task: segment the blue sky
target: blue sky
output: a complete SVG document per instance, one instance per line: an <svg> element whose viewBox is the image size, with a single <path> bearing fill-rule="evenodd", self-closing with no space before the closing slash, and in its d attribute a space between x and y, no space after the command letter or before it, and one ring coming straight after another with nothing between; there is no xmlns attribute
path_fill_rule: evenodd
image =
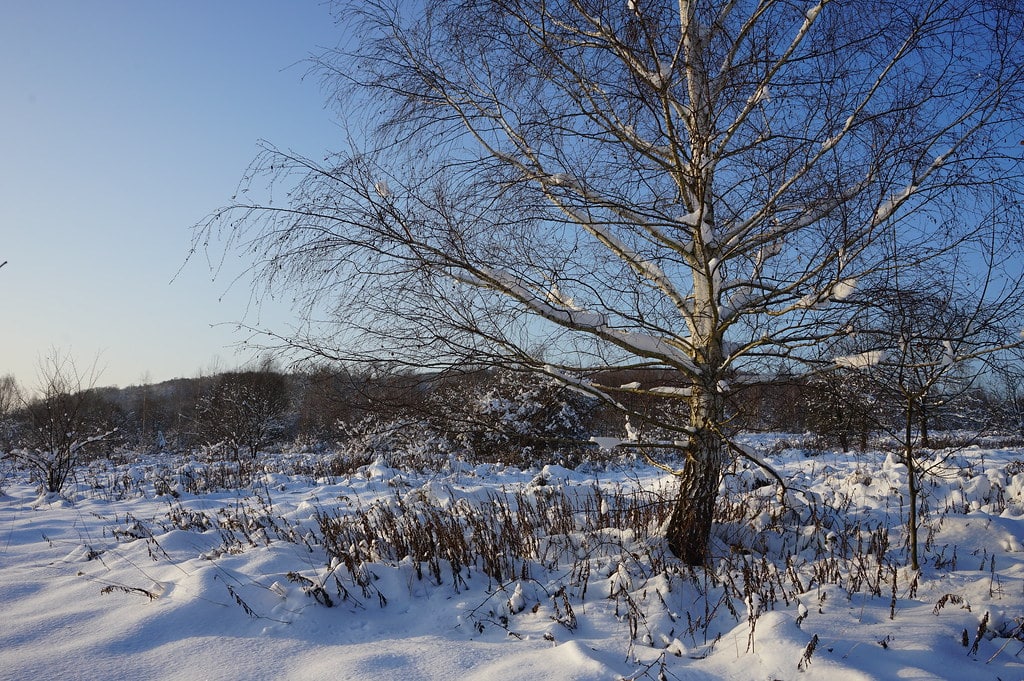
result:
<svg viewBox="0 0 1024 681"><path fill-rule="evenodd" d="M178 0L174 2L42 0L5 3L0 15L0 251L0 314L0 375L10 373L29 388L35 384L40 358L57 349L86 365L98 358L101 385L128 385L232 367L248 359L233 346L244 338L231 323L245 318L249 296L245 285L230 286L230 276L213 281L204 261L191 262L179 273L190 247L191 226L230 198L262 139L313 157L341 146L342 134L315 77L306 77L308 55L342 40L326 6L315 0ZM263 308L260 321L272 325L286 324L290 316L286 309Z"/></svg>

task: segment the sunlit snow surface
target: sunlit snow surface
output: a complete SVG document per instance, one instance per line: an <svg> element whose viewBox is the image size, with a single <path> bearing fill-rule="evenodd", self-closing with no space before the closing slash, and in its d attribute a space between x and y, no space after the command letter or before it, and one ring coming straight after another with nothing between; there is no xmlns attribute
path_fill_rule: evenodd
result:
<svg viewBox="0 0 1024 681"><path fill-rule="evenodd" d="M18 471L0 470L0 658L0 679L427 679L683 679L1024 679L1024 643L1012 637L1024 614L1024 450L969 448L938 464L925 486L926 517L921 533L923 568L917 583L906 569L898 570L894 595L888 565L881 570L878 596L862 585L852 595L849 574L832 584L808 577L828 562L830 547L851 539L855 529L891 525L889 554L895 564L904 559L905 469L886 454L809 453L768 439L747 441L792 484L789 535L760 536L777 492L757 470L740 470L726 478L727 498L766 502L759 516L716 528L715 550L742 580L742 568L759 569L762 549L782 570L776 603L765 604L759 595L729 600L704 599L654 573L638 550L616 562L615 550L659 544L605 530L601 536L623 542L610 552L577 537L578 565L591 560L588 591L573 590L572 566L497 583L476 567L463 571L464 583L418 577L410 559L370 563L371 589L340 598L332 583L330 561L317 541L317 514L343 514L400 496L481 503L490 492L591 489L595 479L606 488L671 490L671 477L636 462L572 471L553 465L542 471L456 464L439 473L400 471L379 462L344 478L288 474L305 455L265 455L264 472L246 489L197 493L173 486L202 466L158 456L79 471L76 488L63 498L44 496ZM788 546L805 591L797 594L775 552ZM318 602L291 573L324 582L334 607ZM646 611L635 641L624 605L625 592ZM569 627L553 587L567 583L576 626ZM705 635L687 637L685 622L703 616L710 622ZM801 665L813 636L818 638L808 662ZM987 612L986 632L971 649Z"/></svg>

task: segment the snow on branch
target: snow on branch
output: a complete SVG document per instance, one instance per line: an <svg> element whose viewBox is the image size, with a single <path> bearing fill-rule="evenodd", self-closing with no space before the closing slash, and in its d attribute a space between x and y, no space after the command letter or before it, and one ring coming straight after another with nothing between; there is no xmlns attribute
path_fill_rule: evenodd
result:
<svg viewBox="0 0 1024 681"><path fill-rule="evenodd" d="M925 181L945 164L950 151L937 156L927 168L918 176L914 178L902 191L892 194L877 207L873 216L873 224L876 225L888 219L912 196L919 190Z"/></svg>
<svg viewBox="0 0 1024 681"><path fill-rule="evenodd" d="M884 359L886 354L884 350L873 350L851 355L836 357L834 361L836 366L844 368L865 369L879 365Z"/></svg>
<svg viewBox="0 0 1024 681"><path fill-rule="evenodd" d="M692 394L692 388L687 386L657 386L649 389L649 392L661 395L681 397L690 397Z"/></svg>
<svg viewBox="0 0 1024 681"><path fill-rule="evenodd" d="M957 359L953 344L950 340L943 340L942 343L943 351L943 355L940 361L940 365L944 367L949 367L954 365Z"/></svg>
<svg viewBox="0 0 1024 681"><path fill-rule="evenodd" d="M831 302L841 301L850 297L856 289L857 283L857 278L846 278L835 282L823 290L803 296L791 309L798 309L819 310L825 308Z"/></svg>
<svg viewBox="0 0 1024 681"><path fill-rule="evenodd" d="M832 285L829 297L835 301L841 301L847 299L855 292L858 282L856 278L847 278L836 282Z"/></svg>
<svg viewBox="0 0 1024 681"><path fill-rule="evenodd" d="M557 283L552 283L547 294L547 301L555 305L574 311L583 311L575 304L574 297L564 295L560 290Z"/></svg>
<svg viewBox="0 0 1024 681"><path fill-rule="evenodd" d="M601 450L610 451L626 443L627 442L619 438L594 436L588 441L597 445Z"/></svg>
<svg viewBox="0 0 1024 681"><path fill-rule="evenodd" d="M910 184L897 194L894 194L880 204L876 209L873 216L873 222L876 224L883 222L894 214L897 208L901 205L917 190L918 186L914 184Z"/></svg>

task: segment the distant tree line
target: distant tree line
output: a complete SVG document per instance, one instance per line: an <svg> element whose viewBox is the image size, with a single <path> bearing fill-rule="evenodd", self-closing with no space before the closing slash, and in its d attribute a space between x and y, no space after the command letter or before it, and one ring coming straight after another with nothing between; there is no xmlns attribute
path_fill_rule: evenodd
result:
<svg viewBox="0 0 1024 681"><path fill-rule="evenodd" d="M330 455L340 450L361 451L364 458L420 440L476 460L522 464L557 462L573 465L595 454L592 437L628 438L621 410L530 372L471 367L440 373L422 373L380 365L355 369L321 368L304 371L281 371L268 362L247 369L122 388L90 386L67 362L54 361L42 389L31 397L11 376L0 377L0 450L44 472L56 468L63 472L46 482L57 491L72 464L119 451L137 453L179 453L204 449L240 463L256 460L262 450L305 449ZM817 434L824 445L850 449L867 447L872 436L900 432L906 425L908 390L888 369L840 366L814 374L758 380L756 376L737 375L729 404L733 431L773 431ZM964 430L1024 435L1024 378L1008 360L978 379L960 371L919 391L913 410L913 435L918 446L931 447L937 431ZM602 381L636 387L635 395L624 395L625 408L645 427L644 442L671 437L658 431L656 423L687 418L671 395L670 376L657 371L630 370L602 376ZM55 456L68 465L51 465Z"/></svg>

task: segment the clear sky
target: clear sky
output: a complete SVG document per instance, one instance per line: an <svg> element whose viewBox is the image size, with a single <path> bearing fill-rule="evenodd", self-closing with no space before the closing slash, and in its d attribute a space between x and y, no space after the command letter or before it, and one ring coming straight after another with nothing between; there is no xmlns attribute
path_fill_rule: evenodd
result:
<svg viewBox="0 0 1024 681"><path fill-rule="evenodd" d="M9 261L0 271L0 375L10 373L29 388L35 384L40 358L56 349L87 365L98 357L101 385L129 385L233 367L249 358L233 346L245 337L230 323L247 318L248 288L212 276L201 259L183 267L191 242L191 226L230 198L262 139L313 157L341 146L342 134L315 77L307 77L307 56L342 40L326 6L317 0L91 0L41 0L3 3L0 18L0 262ZM261 322L273 325L288 322L288 310L263 309Z"/></svg>

